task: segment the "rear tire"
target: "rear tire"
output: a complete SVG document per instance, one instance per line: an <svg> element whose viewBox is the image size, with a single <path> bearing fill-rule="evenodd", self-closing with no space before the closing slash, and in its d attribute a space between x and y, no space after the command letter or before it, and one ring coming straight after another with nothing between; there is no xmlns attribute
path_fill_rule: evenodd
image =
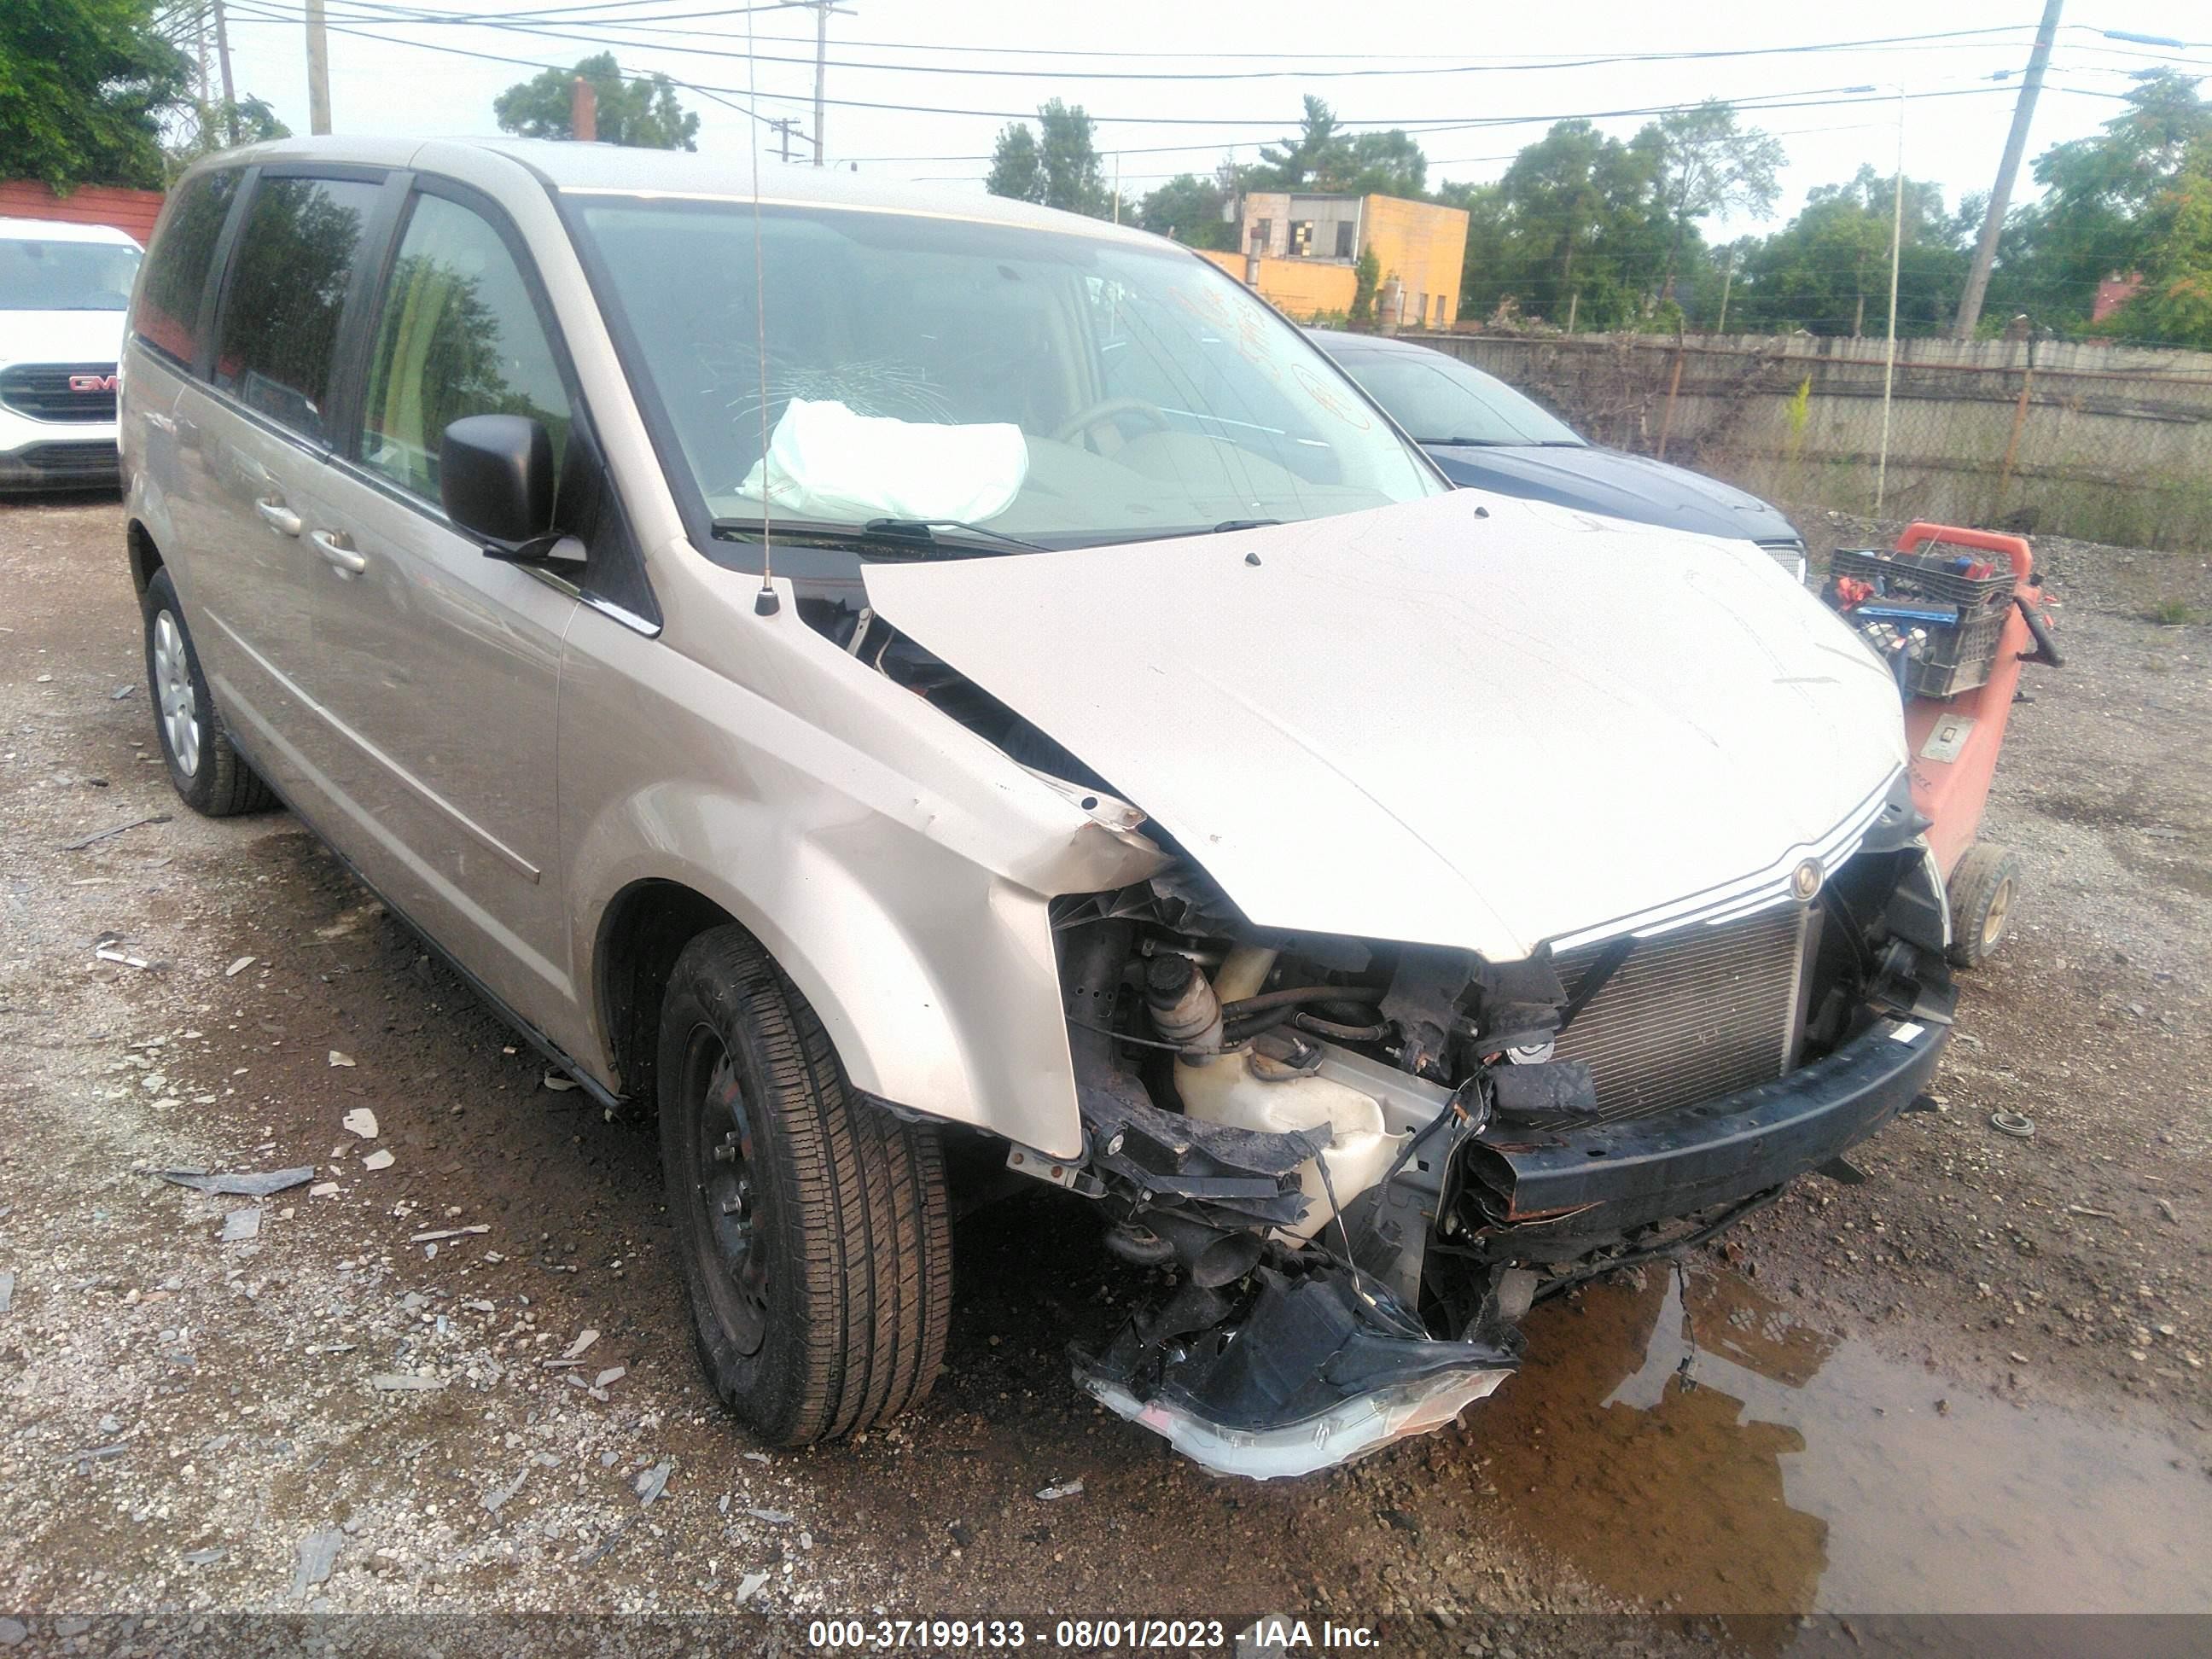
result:
<svg viewBox="0 0 2212 1659"><path fill-rule="evenodd" d="M1998 949L2007 934L2019 887L2020 866L2016 855L2002 847L1976 842L1966 849L1954 869L1948 886L1953 939L1948 955L1954 965L1966 969L1978 967Z"/></svg>
<svg viewBox="0 0 2212 1659"><path fill-rule="evenodd" d="M280 803L232 744L204 673L173 584L165 568L158 569L149 582L142 604L148 681L161 754L175 791L193 811L212 818L270 810Z"/></svg>
<svg viewBox="0 0 2212 1659"><path fill-rule="evenodd" d="M946 1187L939 1138L850 1090L828 1037L805 1000L744 929L729 925L699 935L678 957L662 1007L657 1066L661 1146L670 1210L703 1367L722 1401L763 1443L790 1447L859 1431L896 1414L927 1394L942 1364L950 1315L951 1251Z"/></svg>

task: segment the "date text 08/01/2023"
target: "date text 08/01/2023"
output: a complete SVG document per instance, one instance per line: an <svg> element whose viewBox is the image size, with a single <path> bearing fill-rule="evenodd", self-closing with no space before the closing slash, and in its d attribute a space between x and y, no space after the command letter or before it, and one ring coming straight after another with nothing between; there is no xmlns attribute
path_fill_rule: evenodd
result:
<svg viewBox="0 0 2212 1659"><path fill-rule="evenodd" d="M1294 1649L1372 1650L1379 1646L1378 1632L1368 1626L1281 1616L1243 1620L1125 1618L994 1619L849 1618L811 1620L807 1632L808 1647L821 1651L961 1651L981 1656L1030 1650L1091 1653L1135 1651L1201 1652L1224 1649L1247 1636L1263 1651Z"/></svg>

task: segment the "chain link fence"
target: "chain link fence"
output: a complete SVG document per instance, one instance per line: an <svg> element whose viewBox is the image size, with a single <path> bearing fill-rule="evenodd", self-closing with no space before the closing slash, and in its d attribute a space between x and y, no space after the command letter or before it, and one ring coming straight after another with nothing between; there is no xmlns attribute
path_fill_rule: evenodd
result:
<svg viewBox="0 0 2212 1659"><path fill-rule="evenodd" d="M2160 550L2212 545L2212 355L2038 340L1900 341L1885 433L1881 341L1790 337L1516 337L1458 334L1413 336L1492 373L1553 409L1593 441L1689 466L1778 502L1873 514L1917 518Z"/></svg>

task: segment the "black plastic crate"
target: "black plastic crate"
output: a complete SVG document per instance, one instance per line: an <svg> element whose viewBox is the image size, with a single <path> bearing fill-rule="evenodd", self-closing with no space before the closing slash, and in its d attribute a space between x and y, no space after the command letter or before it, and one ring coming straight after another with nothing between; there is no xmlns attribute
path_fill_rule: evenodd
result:
<svg viewBox="0 0 2212 1659"><path fill-rule="evenodd" d="M2014 577L2008 560L1936 542L1911 552L1870 550L1838 550L1832 555L1826 598L1842 609L1835 582L1843 578L1870 584L1879 602L1956 611L1956 623L1893 623L1844 613L1870 636L1885 658L1894 661L1899 641L1914 633L1921 636L1899 668L1901 690L1908 696L1942 698L1982 685L1992 671L2014 587ZM1961 557L1997 567L1987 576L1968 576L1954 567Z"/></svg>
<svg viewBox="0 0 2212 1659"><path fill-rule="evenodd" d="M1984 684L1993 669L2009 605L2008 600L1970 612L1963 610L1957 625L1929 627L1916 656L1908 657L1902 676L1903 690L1909 696L1940 699Z"/></svg>
<svg viewBox="0 0 2212 1659"><path fill-rule="evenodd" d="M1938 550L1946 545L1938 542L1911 552L1838 549L1831 556L1831 577L1849 577L1874 584L1882 596L1892 599L1916 599L1976 609L1986 606L2001 609L2014 590L2014 580L2009 560L1971 550ZM1991 575L1970 577L1951 567L1961 557L1994 565Z"/></svg>

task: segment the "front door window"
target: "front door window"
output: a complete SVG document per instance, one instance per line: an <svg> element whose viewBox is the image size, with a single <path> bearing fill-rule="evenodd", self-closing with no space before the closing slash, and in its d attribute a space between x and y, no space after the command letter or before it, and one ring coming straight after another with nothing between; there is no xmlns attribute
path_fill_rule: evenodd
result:
<svg viewBox="0 0 2212 1659"><path fill-rule="evenodd" d="M423 195L416 199L385 295L363 407L362 464L431 503L439 501L438 453L441 433L455 419L486 413L516 413L540 422L550 434L556 461L564 454L571 409L546 333L521 272L497 231L477 212L441 197Z"/></svg>

